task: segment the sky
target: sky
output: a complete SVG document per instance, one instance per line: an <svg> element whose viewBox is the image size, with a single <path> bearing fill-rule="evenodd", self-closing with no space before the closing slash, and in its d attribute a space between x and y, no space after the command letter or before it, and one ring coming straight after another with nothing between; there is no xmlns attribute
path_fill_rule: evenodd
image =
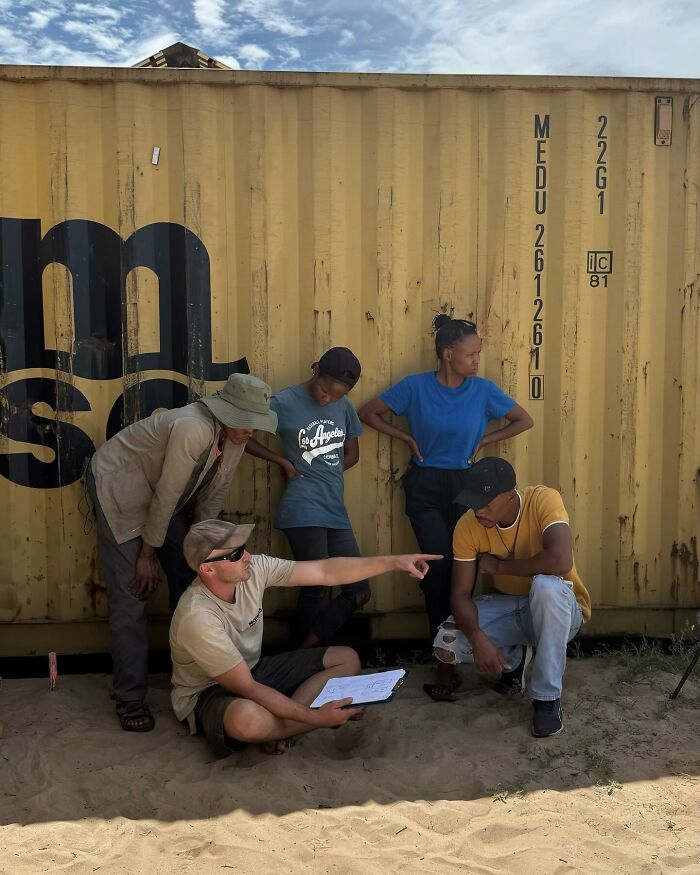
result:
<svg viewBox="0 0 700 875"><path fill-rule="evenodd" d="M694 0L482 0L224 0L99 0L0 0L0 63L106 66L130 66L176 41L184 41L236 69L519 74L541 74L700 77L700 2Z"/></svg>

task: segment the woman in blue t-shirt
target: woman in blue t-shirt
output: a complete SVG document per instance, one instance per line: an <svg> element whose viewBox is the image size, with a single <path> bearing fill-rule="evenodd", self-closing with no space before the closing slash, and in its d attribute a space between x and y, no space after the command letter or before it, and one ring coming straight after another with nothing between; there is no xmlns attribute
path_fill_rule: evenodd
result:
<svg viewBox="0 0 700 875"><path fill-rule="evenodd" d="M438 370L408 376L362 407L358 415L364 423L407 444L411 452L411 464L403 480L407 513L421 550L425 552L445 555L443 560L430 563L430 570L420 585L424 595L431 633L433 640L438 627L450 614L450 591L452 556L452 534L457 521L465 509L454 504L455 499L462 490L463 477L480 448L514 437L534 424L528 413L491 381L477 376L481 343L474 323L440 314L433 321ZM406 416L410 430L409 434L392 425L383 418L388 413ZM488 422L506 418L509 424L485 434Z"/></svg>
<svg viewBox="0 0 700 875"><path fill-rule="evenodd" d="M313 376L304 383L286 388L274 394L270 406L278 415L278 433L283 444L283 456L252 440L246 445L247 453L277 463L286 477L286 485L273 525L285 533L296 561L360 555L344 502L344 472L359 461L359 436L363 430L356 412L346 397L359 378L361 369L358 359L345 346L328 349L312 367ZM328 587L300 587L294 636L303 648L327 643L358 607L364 605L371 595L367 580L339 587L339 595L328 602Z"/></svg>

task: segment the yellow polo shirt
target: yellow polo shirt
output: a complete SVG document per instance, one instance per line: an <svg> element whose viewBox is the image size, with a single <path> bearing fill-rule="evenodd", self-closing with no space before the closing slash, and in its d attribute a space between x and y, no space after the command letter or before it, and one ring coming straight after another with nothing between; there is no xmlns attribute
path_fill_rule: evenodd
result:
<svg viewBox="0 0 700 875"><path fill-rule="evenodd" d="M489 553L500 559L527 559L543 550L543 533L550 526L556 524L569 524L569 517L559 492L547 486L525 487L520 495L521 501L519 516L511 526L504 528L497 526L488 529L479 523L471 509L459 519L453 534L453 552L456 561L475 561L479 553ZM513 595L528 595L531 585L531 577L500 574L493 576L495 588L500 592ZM591 610L590 597L577 572L572 554L572 566L562 577L572 584L574 594L581 608L584 621L590 620Z"/></svg>

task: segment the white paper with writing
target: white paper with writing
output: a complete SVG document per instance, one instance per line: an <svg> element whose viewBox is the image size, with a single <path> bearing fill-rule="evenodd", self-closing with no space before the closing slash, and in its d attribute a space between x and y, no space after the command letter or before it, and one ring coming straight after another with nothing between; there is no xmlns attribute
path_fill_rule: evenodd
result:
<svg viewBox="0 0 700 875"><path fill-rule="evenodd" d="M386 700L392 693L399 682L403 680L406 674L405 670L399 669L368 674L330 679L316 698L311 704L310 708L318 708L329 702L351 697L353 702L364 703L380 702Z"/></svg>

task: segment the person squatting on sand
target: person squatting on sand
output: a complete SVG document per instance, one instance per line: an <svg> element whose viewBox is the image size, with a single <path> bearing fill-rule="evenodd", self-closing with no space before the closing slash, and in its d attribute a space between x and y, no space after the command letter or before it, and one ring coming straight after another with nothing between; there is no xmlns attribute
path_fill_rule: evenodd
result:
<svg viewBox="0 0 700 875"><path fill-rule="evenodd" d="M444 559L431 565L428 575L421 583L427 609L431 639L435 636L438 626L450 611L450 587L452 563L452 532L463 509L455 505L455 499L463 490L465 477L477 453L486 446L507 440L532 427L533 421L526 411L491 381L477 376L481 346L475 323L439 314L433 321L438 370L408 376L362 407L358 415L365 424L407 444L411 452L411 463L403 479L407 513L421 551L444 554ZM392 425L383 418L389 413L407 416L410 434ZM488 422L504 418L509 422L505 425L485 435Z"/></svg>
<svg viewBox="0 0 700 875"><path fill-rule="evenodd" d="M271 586L338 586L390 571L407 571L412 577L423 579L429 562L443 557L423 554L358 558L343 558L298 562L249 553L245 545L255 525L238 525L211 519L193 525L183 544L185 559L198 576L177 603L170 629L170 644L173 669L172 707L178 720L187 721L191 733L201 732L216 755L225 756L251 742L262 743L266 753L282 752L285 740L321 727L336 727L362 715L363 708L348 708L351 698L330 702L316 710L308 707L330 678L358 674L361 664L355 651L347 647L307 648L272 656L260 657L263 632L263 594Z"/></svg>
<svg viewBox="0 0 700 875"><path fill-rule="evenodd" d="M360 377L361 367L358 358L346 347L333 347L325 352L312 366L312 377L304 383L283 389L272 396L271 408L278 416L278 433L282 441L284 455L279 454L251 439L246 447L248 453L280 465L286 479L286 487L276 513L274 526L283 531L290 545L294 559L300 561L342 556L359 556L360 552L344 502L344 472L359 462L359 438L362 428L356 412L346 397ZM293 637L301 647L313 647L329 642L355 611L368 601L371 593L368 580L341 586L339 593L329 601L328 587L300 587Z"/></svg>
<svg viewBox="0 0 700 875"><path fill-rule="evenodd" d="M563 727L561 703L562 684L566 663L566 647L591 615L590 598L575 568L569 518L559 492L542 484L517 490L515 472L507 461L490 456L477 462L466 474L460 502L470 508L456 524L453 543L452 614L441 624L434 641L434 654L438 662L438 685L425 685L426 692L438 700L453 700L455 663L473 662L481 675L500 677L494 688L501 693L521 694L525 692L525 671L536 649L529 689L533 699L532 735L543 737L559 734ZM472 598L478 572L492 576L496 593Z"/></svg>
<svg viewBox="0 0 700 875"><path fill-rule="evenodd" d="M270 409L271 387L252 375L232 374L220 391L180 408L156 413L123 429L98 449L86 471L86 484L97 522L98 551L108 594L113 666L113 695L123 730L145 732L154 729L154 717L144 700L148 681L148 647L145 602L159 584L162 566L168 581L171 612L193 578L182 554L182 543L191 522L218 516L246 444L256 429L275 433L277 417Z"/></svg>

